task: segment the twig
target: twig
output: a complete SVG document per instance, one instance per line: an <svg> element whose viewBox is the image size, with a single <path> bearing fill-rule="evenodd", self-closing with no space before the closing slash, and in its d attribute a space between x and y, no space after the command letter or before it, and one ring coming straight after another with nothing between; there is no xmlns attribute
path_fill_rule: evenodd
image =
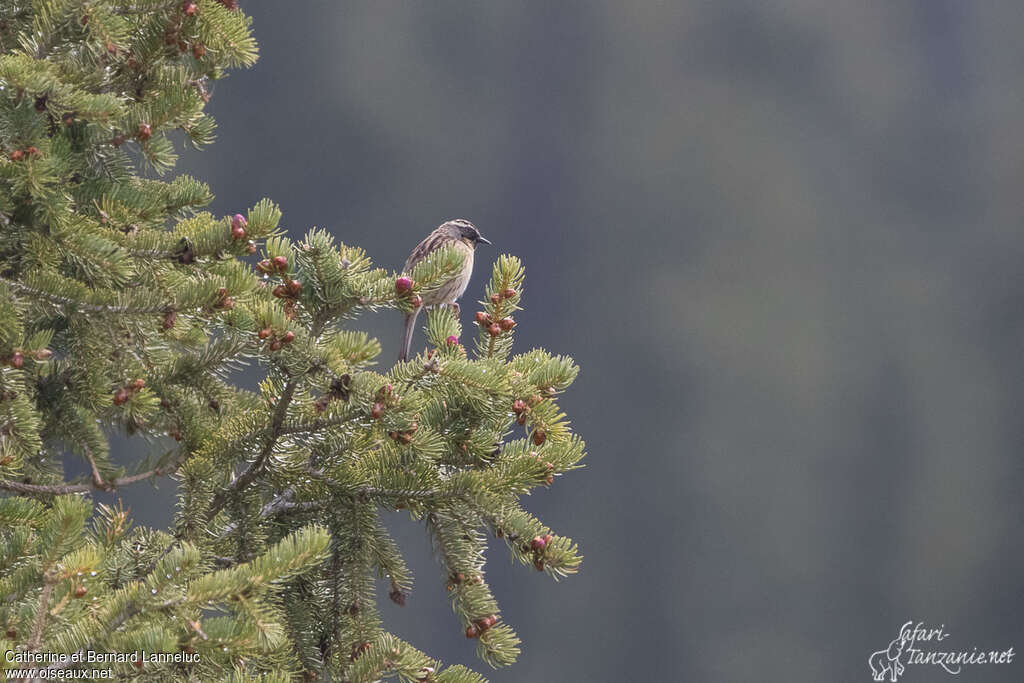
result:
<svg viewBox="0 0 1024 683"><path fill-rule="evenodd" d="M89 483L68 483L53 485L32 484L12 481L0 480L0 489L23 494L58 495L87 492L93 490L112 491L122 486L170 473L176 470L177 466L164 468L155 468L149 471L105 481L101 477L97 483L98 473L94 468L93 480Z"/></svg>
<svg viewBox="0 0 1024 683"><path fill-rule="evenodd" d="M370 486L344 487L332 480L324 476L322 472L311 470L309 474L324 481L327 485L351 495L384 498L413 498L425 500L444 497L460 498L460 494L449 494L437 488L428 489L419 491L404 491L384 489ZM322 509L326 503L322 501L301 501L297 502L293 500L295 493L294 489L289 488L283 491L268 502L261 508L259 516L264 519L283 514L298 512L307 512ZM234 531L239 526L235 523L231 523L221 528L221 533L225 535Z"/></svg>
<svg viewBox="0 0 1024 683"><path fill-rule="evenodd" d="M228 495L242 490L254 480L264 465L281 433L283 423L297 384L296 380L292 379L286 385L275 410L268 435L260 453L247 469L230 484L227 492L222 491L216 494L207 513L207 519L212 519L226 504Z"/></svg>
<svg viewBox="0 0 1024 683"><path fill-rule="evenodd" d="M92 478L93 486L100 490L110 491L110 484L104 482L89 448L85 445L84 452L86 457L90 465L92 473Z"/></svg>
<svg viewBox="0 0 1024 683"><path fill-rule="evenodd" d="M296 502L292 501L294 494L294 489L287 489L262 507L259 514L261 518L269 518L281 514L293 512L301 512L317 510L323 507L323 503L316 501L312 501ZM224 536L234 531L238 526L235 522L225 526L221 531Z"/></svg>
<svg viewBox="0 0 1024 683"><path fill-rule="evenodd" d="M53 588L57 581L56 576L48 570L43 576L44 585L41 592L39 605L36 615L31 636L28 642L28 647L29 651L38 651L40 646L45 623L45 617L48 610L49 601Z"/></svg>

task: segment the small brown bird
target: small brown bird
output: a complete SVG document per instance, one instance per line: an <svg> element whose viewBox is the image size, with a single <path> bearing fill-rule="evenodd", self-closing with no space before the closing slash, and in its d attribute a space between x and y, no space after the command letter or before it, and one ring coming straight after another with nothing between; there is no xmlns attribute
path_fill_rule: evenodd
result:
<svg viewBox="0 0 1024 683"><path fill-rule="evenodd" d="M412 269L428 255L445 246L450 245L464 254L462 269L456 276L432 290L423 293L423 305L430 306L445 304L457 306L456 301L467 289L472 272L474 252L477 244L491 244L470 221L463 219L447 220L417 245L408 258L403 269L404 274L411 275ZM403 340L399 360L404 362L408 357L415 324L422 305L406 315Z"/></svg>

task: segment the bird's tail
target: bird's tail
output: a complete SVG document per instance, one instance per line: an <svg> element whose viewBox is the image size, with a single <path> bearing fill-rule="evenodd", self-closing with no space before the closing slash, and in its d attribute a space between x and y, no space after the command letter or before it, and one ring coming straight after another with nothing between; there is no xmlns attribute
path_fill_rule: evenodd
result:
<svg viewBox="0 0 1024 683"><path fill-rule="evenodd" d="M417 307L410 312L406 314L404 332L402 344L399 355L399 361L404 361L408 359L413 335L415 327L415 323L421 308Z"/></svg>

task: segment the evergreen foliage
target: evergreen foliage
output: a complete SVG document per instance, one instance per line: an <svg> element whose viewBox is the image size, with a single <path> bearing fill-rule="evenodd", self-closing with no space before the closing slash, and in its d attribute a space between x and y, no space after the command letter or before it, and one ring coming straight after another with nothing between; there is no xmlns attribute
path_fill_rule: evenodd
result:
<svg viewBox="0 0 1024 683"><path fill-rule="evenodd" d="M145 680L403 680L469 682L483 680L478 674L434 661L385 631L376 607L378 580L385 580L390 599L404 605L414 580L378 512L404 508L432 537L456 617L451 633L464 629L483 661L498 667L515 661L520 645L485 580L484 553L490 534L504 541L513 559L558 578L575 572L582 560L573 541L552 532L520 505L520 496L577 466L585 451L556 402L578 373L571 359L538 350L513 356L514 320L523 291L523 268L516 257L500 256L491 271L472 355L458 341L463 332L454 311L443 307L427 313L428 350L385 371L374 370L380 343L348 325L360 313L382 309L411 310L418 297L459 270L460 255L445 249L415 267L413 291L396 293L395 272L374 267L366 253L314 228L298 243L282 235L279 209L266 199L239 216L218 217L202 210L213 198L207 185L186 176L161 178L176 162L174 131L197 148L212 142L214 122L203 112L211 82L257 58L248 19L231 0L10 0L0 4L0 486L0 631L4 648L56 653L141 651L194 654L194 662L113 662L118 677ZM91 502L92 490L111 491L163 477L175 477L180 495L173 528L163 531L133 526L126 510ZM110 458L109 437L118 431L146 440L152 453L127 469ZM244 390L229 380L241 366L264 377L257 391ZM64 459L79 459L91 474L84 480L66 481Z"/></svg>

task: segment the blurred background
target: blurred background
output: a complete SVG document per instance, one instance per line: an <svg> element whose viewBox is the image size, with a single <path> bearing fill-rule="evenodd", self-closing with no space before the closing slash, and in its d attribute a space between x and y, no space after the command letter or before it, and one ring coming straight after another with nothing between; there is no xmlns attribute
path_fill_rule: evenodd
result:
<svg viewBox="0 0 1024 683"><path fill-rule="evenodd" d="M869 681L867 656L888 644L909 619L946 627L950 648L1024 648L1022 515L1024 474L1024 238L1021 182L1024 169L1024 4L931 0L851 3L726 1L698 2L297 2L243 1L262 49L258 66L218 84L210 106L219 123L219 142L207 152L185 154L179 168L211 183L219 215L243 211L265 196L279 202L293 237L316 225L368 251L379 265L398 270L412 247L445 218L470 217L496 245L483 253L462 312L468 323L494 255L511 252L526 261L527 283L516 348L539 346L576 357L583 373L561 402L589 446L586 466L527 502L548 524L578 540L585 558L581 573L559 584L509 563L503 545L490 552L489 576L506 616L523 637L523 656L513 668L487 672L454 620L423 530L400 514L389 519L419 578L404 610L384 601L388 628L447 663L465 663L497 681ZM140 522L166 524L171 490L125 492ZM383 340L385 364L397 354L401 315L390 311L357 322ZM968 668L961 681L1020 681L1024 664ZM902 681L945 680L945 672L909 667Z"/></svg>

